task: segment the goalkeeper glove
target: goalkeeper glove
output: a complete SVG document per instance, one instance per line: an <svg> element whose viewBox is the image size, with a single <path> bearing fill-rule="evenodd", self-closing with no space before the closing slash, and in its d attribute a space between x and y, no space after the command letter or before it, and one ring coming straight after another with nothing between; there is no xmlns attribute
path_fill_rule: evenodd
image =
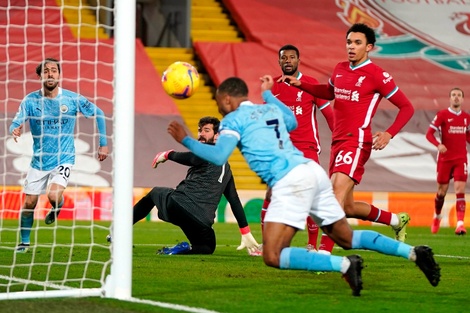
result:
<svg viewBox="0 0 470 313"><path fill-rule="evenodd" d="M169 153L175 151L172 149L170 150L169 150L157 153L153 161L152 166L153 168L157 168L158 164L163 163L168 160L168 157Z"/></svg>
<svg viewBox="0 0 470 313"><path fill-rule="evenodd" d="M240 246L237 247L237 250L241 250L245 248L246 248L249 254L252 255L260 255L259 245L251 233L249 226L247 226L243 228L239 228L242 235L241 242Z"/></svg>

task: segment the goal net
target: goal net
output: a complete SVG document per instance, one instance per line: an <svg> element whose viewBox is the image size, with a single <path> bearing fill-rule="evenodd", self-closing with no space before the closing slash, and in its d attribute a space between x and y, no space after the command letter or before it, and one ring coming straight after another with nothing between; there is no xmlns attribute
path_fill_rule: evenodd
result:
<svg viewBox="0 0 470 313"><path fill-rule="evenodd" d="M116 1L115 8L109 5L114 1L100 0L7 0L0 7L0 123L0 271L0 300L5 299L69 296L104 296L127 299L131 294L132 216L133 147L134 87L134 63L135 28L127 22L135 20L135 1ZM17 247L21 240L21 211L25 197L22 189L33 153L33 138L28 120L23 126L20 137L14 139L9 128L23 98L28 94L43 88L36 72L36 68L46 57L59 60L61 68L59 87L81 94L104 111L106 122L108 147L110 152L108 158L101 163L97 158L100 139L95 118L77 117L75 128L75 161L64 196L64 202L59 216L54 223L47 225L44 220L51 207L47 195L41 195L34 211L34 222L30 230L30 246L27 253L18 253ZM114 235L112 245L105 240L109 233ZM125 129L115 128L114 124L129 125ZM45 123L45 119L37 119L33 121ZM58 116L57 124L62 123Z"/></svg>

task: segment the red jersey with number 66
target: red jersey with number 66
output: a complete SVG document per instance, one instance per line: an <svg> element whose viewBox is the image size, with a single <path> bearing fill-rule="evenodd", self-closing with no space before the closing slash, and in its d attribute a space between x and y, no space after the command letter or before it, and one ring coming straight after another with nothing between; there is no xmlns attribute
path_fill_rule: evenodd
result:
<svg viewBox="0 0 470 313"><path fill-rule="evenodd" d="M338 63L333 72L329 82L334 88L335 100L334 106L335 126L332 136L332 141L345 140L349 140L366 143L372 142L371 121L377 110L379 103L383 97L388 99L396 93L398 89L391 75L378 66L368 60L353 68L348 61L344 62Z"/></svg>

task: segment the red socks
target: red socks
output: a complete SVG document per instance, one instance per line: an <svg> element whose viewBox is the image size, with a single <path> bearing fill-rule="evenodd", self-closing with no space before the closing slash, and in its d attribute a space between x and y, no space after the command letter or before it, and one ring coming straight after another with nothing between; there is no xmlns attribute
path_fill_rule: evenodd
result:
<svg viewBox="0 0 470 313"><path fill-rule="evenodd" d="M371 204L370 203L371 210L369 214L366 219L370 221L388 225L390 225L392 214L391 212L385 211L378 208Z"/></svg>
<svg viewBox="0 0 470 313"><path fill-rule="evenodd" d="M323 233L321 237L321 239L320 246L318 250L321 251L326 251L330 253L332 252L335 242L327 235Z"/></svg>
<svg viewBox="0 0 470 313"><path fill-rule="evenodd" d="M308 243L310 245L312 245L316 250L317 248L317 242L319 230L319 227L309 215L307 218Z"/></svg>
<svg viewBox="0 0 470 313"><path fill-rule="evenodd" d="M457 221L464 221L465 211L466 206L465 195L464 193L458 193L460 194L456 194L456 209Z"/></svg>

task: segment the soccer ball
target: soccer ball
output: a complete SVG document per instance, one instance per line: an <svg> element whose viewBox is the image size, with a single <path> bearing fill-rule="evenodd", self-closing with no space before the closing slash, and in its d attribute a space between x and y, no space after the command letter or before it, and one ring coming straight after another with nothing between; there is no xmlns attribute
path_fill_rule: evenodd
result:
<svg viewBox="0 0 470 313"><path fill-rule="evenodd" d="M184 99L188 98L194 94L197 90L199 86L199 75L197 69L189 63L177 61L170 65L164 72L162 78L162 84L164 89L167 94L174 98L179 99Z"/></svg>

